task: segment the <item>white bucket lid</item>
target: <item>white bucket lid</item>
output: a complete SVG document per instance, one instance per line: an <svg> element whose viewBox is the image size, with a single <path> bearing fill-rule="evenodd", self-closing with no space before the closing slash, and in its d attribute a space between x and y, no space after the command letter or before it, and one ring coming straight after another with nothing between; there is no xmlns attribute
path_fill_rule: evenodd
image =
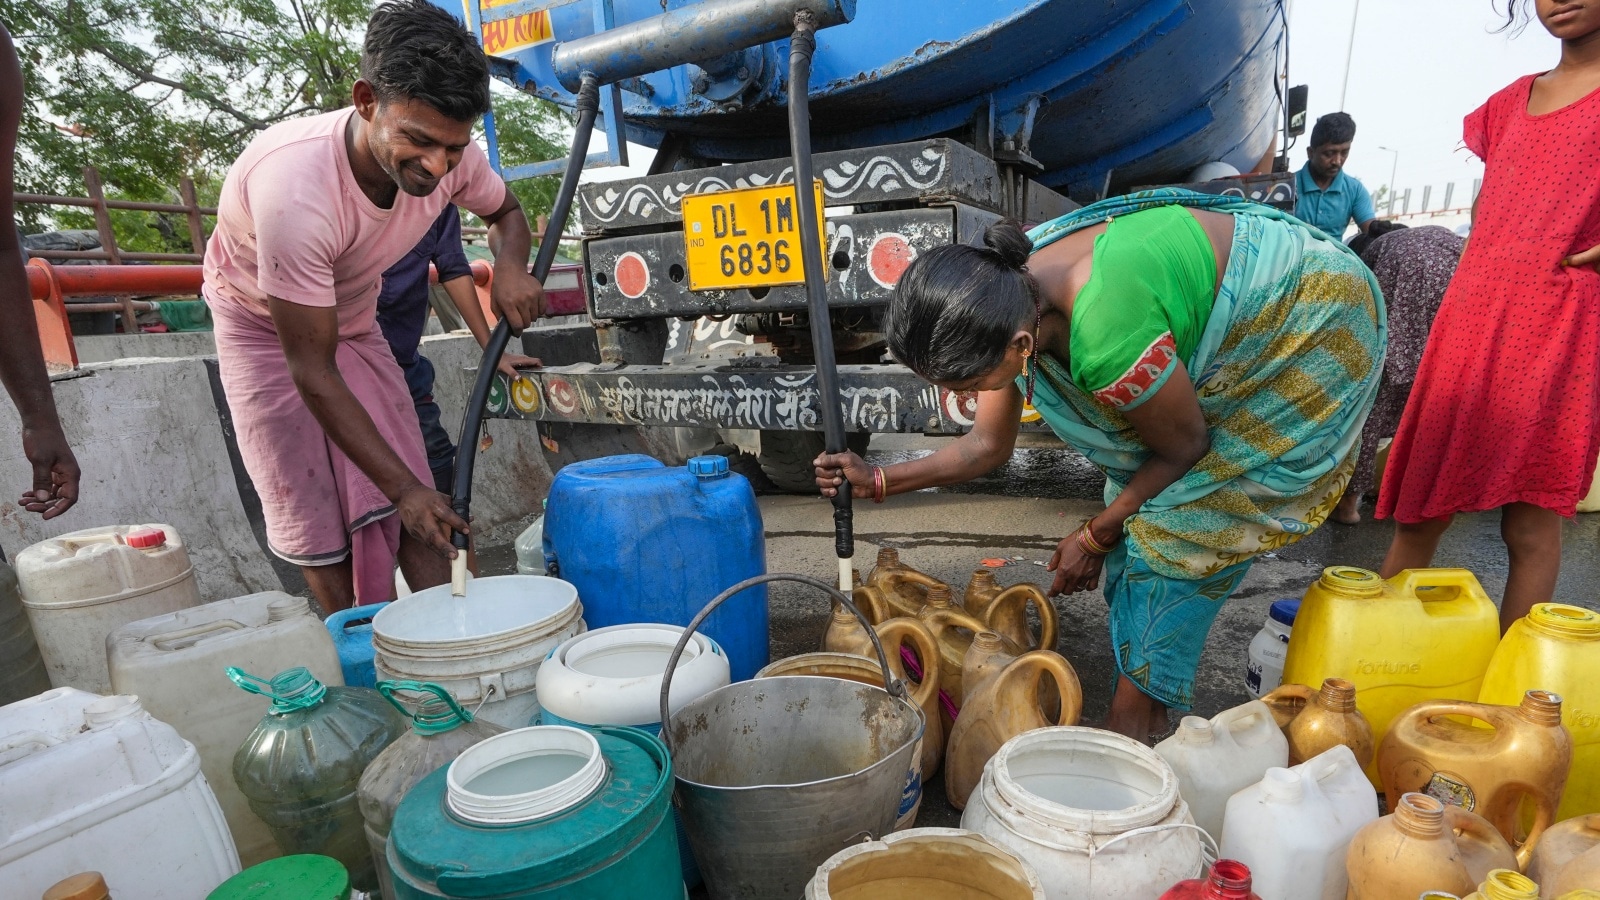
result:
<svg viewBox="0 0 1600 900"><path fill-rule="evenodd" d="M553 650L538 671L538 689L541 706L561 718L590 725L651 725L659 722L661 680L668 661L684 630L681 626L659 624L607 626L572 637ZM711 638L699 633L692 636L679 660L673 679L669 707L671 712L730 682L729 663L721 648Z"/></svg>
<svg viewBox="0 0 1600 900"><path fill-rule="evenodd" d="M466 598L454 597L448 584L426 589L391 603L373 618L374 642L394 648L441 648L451 646L482 646L485 641L526 631L557 630L581 612L576 588L568 582L544 576L510 575L474 579L468 582Z"/></svg>
<svg viewBox="0 0 1600 900"><path fill-rule="evenodd" d="M534 726L506 732L476 744L451 763L447 772L447 802L452 812L465 820L483 824L522 824L555 815L581 803L601 787L608 775L608 767L595 736L582 729L560 726Z"/></svg>

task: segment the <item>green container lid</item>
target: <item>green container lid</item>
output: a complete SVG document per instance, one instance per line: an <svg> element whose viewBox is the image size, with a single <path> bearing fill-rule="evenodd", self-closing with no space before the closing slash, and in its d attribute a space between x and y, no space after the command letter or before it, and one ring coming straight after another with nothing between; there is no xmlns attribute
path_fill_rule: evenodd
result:
<svg viewBox="0 0 1600 900"><path fill-rule="evenodd" d="M283 857L259 864L243 871L227 880L208 895L207 900L347 900L352 895L349 876L344 866L334 859L321 855L304 854Z"/></svg>
<svg viewBox="0 0 1600 900"><path fill-rule="evenodd" d="M467 897L531 896L542 886L567 884L580 891L586 876L627 855L643 837L656 829L670 811L672 783L670 756L659 738L634 728L604 726L591 729L609 766L608 778L596 792L575 807L551 817L519 825L478 825L461 820L449 811L445 795L448 766L441 767L418 783L399 804L390 836L390 855L409 878L435 886L447 896ZM675 841L667 842L662 871L670 871L671 896L682 896Z"/></svg>

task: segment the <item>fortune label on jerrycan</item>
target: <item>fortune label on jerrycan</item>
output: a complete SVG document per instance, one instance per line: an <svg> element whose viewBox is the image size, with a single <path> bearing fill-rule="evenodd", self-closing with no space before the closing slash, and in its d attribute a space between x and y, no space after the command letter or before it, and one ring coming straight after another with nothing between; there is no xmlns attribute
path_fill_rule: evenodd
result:
<svg viewBox="0 0 1600 900"><path fill-rule="evenodd" d="M1160 900L1263 900L1251 890L1252 880L1249 868L1237 860L1219 859L1204 879L1190 879L1179 883L1162 895Z"/></svg>
<svg viewBox="0 0 1600 900"><path fill-rule="evenodd" d="M1561 697L1546 691L1528 691L1517 708L1447 700L1420 703L1397 718L1379 748L1377 762L1386 796L1394 798L1415 790L1478 813L1493 824L1518 851L1518 865L1525 865L1540 834L1553 823L1571 763L1572 739L1561 722ZM1530 826L1525 819L1525 809L1530 800L1533 810Z"/></svg>
<svg viewBox="0 0 1600 900"><path fill-rule="evenodd" d="M1172 768L1178 780L1179 789L1197 825L1215 838L1222 836L1227 802L1235 793L1260 781L1268 769L1288 765L1287 742L1267 707L1256 700L1220 713L1210 720L1185 715L1174 734L1153 748Z"/></svg>
<svg viewBox="0 0 1600 900"><path fill-rule="evenodd" d="M1300 684L1283 684L1264 697L1263 701L1271 708L1288 741L1290 765L1295 765L1319 755L1337 744L1348 745L1364 769L1372 763L1376 749L1370 725L1357 707L1355 686L1346 679L1328 677L1317 691Z"/></svg>
<svg viewBox="0 0 1600 900"><path fill-rule="evenodd" d="M1393 718L1419 702L1437 699L1476 700L1486 667L1499 640L1498 610L1469 570L1460 569L1420 569L1404 571L1386 581L1367 569L1332 566L1307 590L1295 622L1285 662L1283 682L1315 686L1330 677L1348 679L1357 689L1357 707L1366 718L1380 747ZM1367 774L1377 786L1378 772L1369 764Z"/></svg>
<svg viewBox="0 0 1600 900"><path fill-rule="evenodd" d="M1541 886L1546 897L1557 898L1566 893L1584 888L1600 889L1600 815L1585 815L1562 821L1547 829L1535 845L1524 872Z"/></svg>
<svg viewBox="0 0 1600 900"><path fill-rule="evenodd" d="M1535 605L1527 616L1514 622L1491 658L1478 699L1479 703L1515 705L1527 690L1547 690L1562 696L1563 721L1573 739L1573 765L1556 817L1559 821L1579 815L1600 813L1600 614L1580 607L1552 603Z"/></svg>
<svg viewBox="0 0 1600 900"><path fill-rule="evenodd" d="M1408 793L1394 803L1395 812L1365 825L1352 840L1346 859L1350 900L1385 900L1392 897L1412 897L1428 890L1446 890L1458 895L1468 893L1494 870L1517 866L1513 850L1490 823L1473 813L1422 794Z"/></svg>
<svg viewBox="0 0 1600 900"><path fill-rule="evenodd" d="M1052 725L1067 726L1076 725L1082 710L1082 690L1075 670L1063 657L1046 649L1022 654L988 678L967 699L957 717L946 748L945 781L947 798L955 809L964 809L989 760L1013 736ZM1046 714L1045 706L1051 699L1044 688L1048 682L1060 707L1052 717Z"/></svg>
<svg viewBox="0 0 1600 900"><path fill-rule="evenodd" d="M893 615L916 616L926 602L928 589L935 587L947 587L943 582L903 564L895 548L881 548L877 554L875 566L867 573L866 584L878 591L893 609Z"/></svg>

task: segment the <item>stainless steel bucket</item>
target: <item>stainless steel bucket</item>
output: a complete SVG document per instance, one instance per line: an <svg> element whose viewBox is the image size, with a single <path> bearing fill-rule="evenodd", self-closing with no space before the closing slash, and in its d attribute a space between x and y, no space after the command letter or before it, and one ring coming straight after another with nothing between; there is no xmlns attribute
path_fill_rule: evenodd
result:
<svg viewBox="0 0 1600 900"><path fill-rule="evenodd" d="M920 746L925 727L921 710L907 699L904 684L893 677L874 634L874 643L889 689L825 677L781 676L736 683L717 689L667 717L665 700L677 659L701 621L730 596L765 581L790 580L819 587L860 617L847 597L817 579L777 573L747 580L718 595L690 624L668 664L663 684L663 738L672 750L676 803L710 895L717 900L765 900L799 897L818 866L843 848L890 833L902 809L921 797Z"/></svg>

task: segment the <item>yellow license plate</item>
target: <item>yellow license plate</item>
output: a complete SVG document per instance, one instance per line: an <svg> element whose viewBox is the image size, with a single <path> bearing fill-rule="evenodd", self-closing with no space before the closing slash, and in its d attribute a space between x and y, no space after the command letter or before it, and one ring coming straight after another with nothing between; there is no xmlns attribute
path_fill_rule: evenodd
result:
<svg viewBox="0 0 1600 900"><path fill-rule="evenodd" d="M805 283L805 276L799 239L799 217L796 191L792 184L685 196L682 203L689 288L696 291L779 286ZM826 246L823 219L823 192L820 180L815 182L820 246Z"/></svg>

